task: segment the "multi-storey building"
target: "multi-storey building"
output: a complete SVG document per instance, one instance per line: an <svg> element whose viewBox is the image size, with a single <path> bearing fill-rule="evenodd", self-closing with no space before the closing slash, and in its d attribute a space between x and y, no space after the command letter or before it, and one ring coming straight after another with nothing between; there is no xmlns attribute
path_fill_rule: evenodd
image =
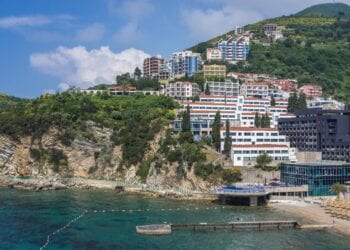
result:
<svg viewBox="0 0 350 250"><path fill-rule="evenodd" d="M189 105L191 116L191 121L196 124L196 131L193 131L200 135L207 135L211 134L211 130L215 115L217 111L220 111L222 123L223 126L228 119L231 125L231 126L252 127L254 126L254 119L257 112L260 116L268 115L271 123L271 127L276 127L278 123L278 119L281 117L285 118L294 117L294 115L287 112L287 103L281 102L281 106L270 106L270 100L266 99L252 98L246 98L243 96L234 97L222 96L214 96L212 95L208 96L200 96L200 101L190 102L184 102L183 105L184 109ZM174 129L179 132L179 127ZM177 123L181 123L179 120Z"/></svg>
<svg viewBox="0 0 350 250"><path fill-rule="evenodd" d="M278 122L278 126L280 133L287 136L292 146L297 148L302 151L322 152L322 160L346 161L350 162L350 110L347 106L348 109L342 110L329 110L315 109L299 110L295 112L296 117L292 118L281 118Z"/></svg>
<svg viewBox="0 0 350 250"><path fill-rule="evenodd" d="M200 53L194 53L191 51L182 51L184 52L179 52L173 53L171 58L169 59L169 63L171 68L172 74L175 76L192 76L200 70L200 67L202 62Z"/></svg>
<svg viewBox="0 0 350 250"><path fill-rule="evenodd" d="M213 64L211 65L203 65L203 72L204 78L208 79L209 78L220 78L225 79L226 77L226 65L221 65Z"/></svg>
<svg viewBox="0 0 350 250"><path fill-rule="evenodd" d="M297 90L297 80L293 79L281 79L283 80L278 80L270 81L270 84L273 85L278 88L284 91L290 92L294 90Z"/></svg>
<svg viewBox="0 0 350 250"><path fill-rule="evenodd" d="M322 98L311 99L313 100L307 100L307 107L310 108L314 108L331 109L337 109L339 110L344 109L345 106L344 103L337 101L331 98L324 98L320 97Z"/></svg>
<svg viewBox="0 0 350 250"><path fill-rule="evenodd" d="M218 61L222 60L222 52L220 48L207 48L206 52L206 56L208 61Z"/></svg>
<svg viewBox="0 0 350 250"><path fill-rule="evenodd" d="M237 97L239 94L239 84L238 82L236 83L229 81L222 82L220 81L206 81L206 83L204 84L208 85L208 90L209 88L210 95L219 96L233 97Z"/></svg>
<svg viewBox="0 0 350 250"><path fill-rule="evenodd" d="M165 61L160 67L159 80L168 80L170 78L172 70L171 69L171 64L170 66L169 62Z"/></svg>
<svg viewBox="0 0 350 250"><path fill-rule="evenodd" d="M247 58L249 54L250 48L249 41L249 37L245 36L241 36L237 38L232 37L227 40L220 40L217 45L218 48L221 49L222 53L222 59L228 61L238 61L247 60Z"/></svg>
<svg viewBox="0 0 350 250"><path fill-rule="evenodd" d="M278 26L277 24L271 23L272 24L268 24L264 25L263 30L263 31L265 34L265 35L274 40L282 39L283 37L283 30L286 28L283 26Z"/></svg>
<svg viewBox="0 0 350 250"><path fill-rule="evenodd" d="M143 73L144 77L156 79L159 79L161 66L162 65L164 64L164 59L159 57L151 57L144 59L143 66Z"/></svg>
<svg viewBox="0 0 350 250"><path fill-rule="evenodd" d="M172 97L176 99L184 100L192 97L199 96L200 92L200 91L199 87L197 83L187 82L176 82L172 83L169 83L165 86L164 91L165 95L168 96Z"/></svg>
<svg viewBox="0 0 350 250"><path fill-rule="evenodd" d="M255 162L257 157L262 154L265 153L272 157L273 161L279 162L284 161L295 160L295 155L294 149L290 149L287 141L286 136L280 135L276 128L266 128L244 127L230 127L230 135L232 140L232 144L231 157L235 166L244 166L253 165ZM221 133L221 150L225 149L224 148L224 139L226 136L226 129L222 126Z"/></svg>
<svg viewBox="0 0 350 250"><path fill-rule="evenodd" d="M265 98L265 99L268 98L269 94L269 87L268 83L262 82L248 82L241 85L241 87L240 94L246 96L246 97Z"/></svg>
<svg viewBox="0 0 350 250"><path fill-rule="evenodd" d="M299 88L299 92L303 93L305 94L307 98L317 98L322 96L322 87L317 85L313 85L309 84L310 85L305 85Z"/></svg>

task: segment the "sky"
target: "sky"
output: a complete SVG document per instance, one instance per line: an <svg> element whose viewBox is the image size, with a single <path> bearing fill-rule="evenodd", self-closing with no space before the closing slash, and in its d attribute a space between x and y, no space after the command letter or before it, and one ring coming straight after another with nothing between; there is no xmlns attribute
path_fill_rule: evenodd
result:
<svg viewBox="0 0 350 250"><path fill-rule="evenodd" d="M63 91L72 86L80 88L87 88L100 83L113 83L116 75L127 72L132 72L137 67L141 67L143 59L151 55L160 55L167 58L174 52L183 50L201 42L231 30L236 26L240 26L268 18L284 15L290 15L315 4L330 2L329 0L170 0L11 0L1 0L0 5L0 92L26 98L33 98L47 92ZM350 5L350 0L341 1Z"/></svg>

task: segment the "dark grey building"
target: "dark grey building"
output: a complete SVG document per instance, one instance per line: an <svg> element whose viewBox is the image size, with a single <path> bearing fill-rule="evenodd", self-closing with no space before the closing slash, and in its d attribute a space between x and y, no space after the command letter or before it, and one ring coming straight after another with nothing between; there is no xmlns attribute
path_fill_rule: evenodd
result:
<svg viewBox="0 0 350 250"><path fill-rule="evenodd" d="M281 118L278 122L278 127L280 134L287 136L290 142L291 147L295 147L302 151L315 151L322 152L322 159L326 160L345 161L350 162L350 109L348 108L344 110L334 110L308 109L300 110L295 112L296 118Z"/></svg>

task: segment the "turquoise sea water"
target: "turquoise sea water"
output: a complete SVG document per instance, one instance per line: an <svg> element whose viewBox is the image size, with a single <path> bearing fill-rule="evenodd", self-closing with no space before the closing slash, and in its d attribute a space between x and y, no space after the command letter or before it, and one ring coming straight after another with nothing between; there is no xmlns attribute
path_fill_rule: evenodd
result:
<svg viewBox="0 0 350 250"><path fill-rule="evenodd" d="M232 232L228 230L208 231L196 231L188 230L174 231L170 236L145 236L137 235L134 227L138 225L163 223L220 222L234 221L239 217L245 220L292 219L299 219L275 209L263 207L258 208L221 206L207 202L180 201L150 198L134 195L121 195L111 191L91 190L74 190L39 192L5 189L0 189L0 249L38 249L45 244L48 235L60 228L87 209L88 213L69 227L52 237L50 242L45 249L328 249L350 249L350 239L346 237L319 231L278 230L262 231L236 231ZM125 212L106 212L111 210L125 210ZM100 210L106 210L105 214Z"/></svg>

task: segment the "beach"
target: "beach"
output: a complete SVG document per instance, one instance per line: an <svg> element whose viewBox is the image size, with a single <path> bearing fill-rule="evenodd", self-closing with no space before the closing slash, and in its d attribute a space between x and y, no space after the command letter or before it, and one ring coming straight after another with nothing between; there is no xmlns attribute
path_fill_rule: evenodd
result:
<svg viewBox="0 0 350 250"><path fill-rule="evenodd" d="M325 212L327 211L318 204L313 203L309 203L302 201L279 201L275 203L270 203L268 206L287 212L296 216L302 217L311 222L315 224L324 225L334 225L330 228L326 230L333 232L343 235L350 236L350 220L339 219L331 216L332 215Z"/></svg>

